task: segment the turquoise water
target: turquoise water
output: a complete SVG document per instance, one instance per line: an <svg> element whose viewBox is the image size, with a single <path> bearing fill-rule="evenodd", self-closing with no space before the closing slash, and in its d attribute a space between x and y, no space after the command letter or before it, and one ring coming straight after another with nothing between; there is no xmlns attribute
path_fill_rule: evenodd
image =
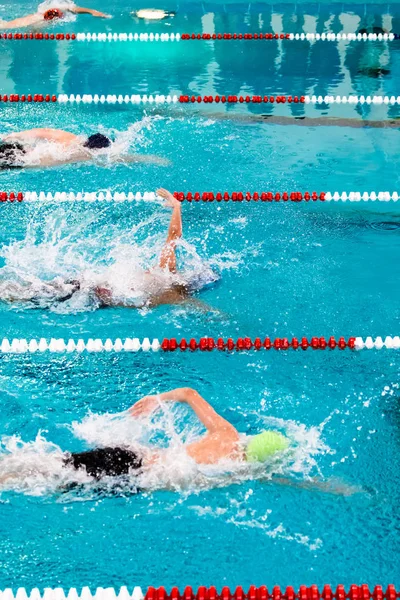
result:
<svg viewBox="0 0 400 600"><path fill-rule="evenodd" d="M22 482L0 496L0 587L160 585L288 585L336 583L399 584L399 358L398 351L363 352L217 353L3 356L0 363L0 429L2 454L11 455ZM84 276L88 279L112 269L116 288L156 261L168 227L169 211L158 202L3 205L0 232L0 337L172 337L397 335L399 326L399 211L396 203L323 204L183 204L184 241L178 251L180 269L205 285L213 272L218 281L197 290L196 299L211 307L165 306L150 310L102 309L85 293L61 304L46 294L46 281ZM35 127L62 127L78 134L107 133L132 152L154 154L169 159L172 165L81 165L56 169L1 172L1 190L46 191L148 191L160 186L183 191L266 190L399 191L398 107L306 106L236 107L29 106L1 105L0 133ZM289 43L261 45L257 42L219 44L35 44L14 41L1 49L0 72L3 93L129 93L369 94L398 95L399 44ZM120 414L142 395L183 385L194 387L242 432L251 435L265 427L283 430L293 442L293 454L266 467L263 481L236 476L231 486L218 471L206 489L188 481L176 491L147 490L135 495L129 482L120 482L119 487L59 489L51 466L59 452L136 439L163 441L170 437L178 448L185 437L198 429L194 417L179 406L155 423L136 423ZM99 7L115 15L111 21L93 21L87 16L53 31L210 31L255 31L259 30L352 31L364 26L381 25L400 32L398 5L365 5L171 4L167 8L179 11L174 21L149 25L131 21L123 1ZM2 4L0 17L21 16L35 7L32 3ZM29 474L31 464L49 465L49 475L37 481ZM9 303L5 298L17 288L27 301ZM284 125L262 119L264 114L288 117ZM336 117L322 124L293 117ZM292 485L279 485L272 475L286 477ZM315 489L323 480L334 494ZM376 127L363 127L364 119L375 122Z"/></svg>

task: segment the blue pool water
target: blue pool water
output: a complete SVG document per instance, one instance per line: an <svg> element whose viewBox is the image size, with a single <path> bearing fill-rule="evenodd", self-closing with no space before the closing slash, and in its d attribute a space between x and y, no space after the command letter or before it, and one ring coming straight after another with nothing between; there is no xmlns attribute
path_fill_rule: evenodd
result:
<svg viewBox="0 0 400 600"><path fill-rule="evenodd" d="M2 454L12 456L21 484L0 494L0 588L141 585L288 585L336 583L400 584L399 454L400 432L398 351L371 352L209 353L2 356L0 363L0 436ZM398 203L315 204L184 204L183 209L184 241L179 250L179 266L196 279L212 271L219 281L196 292L196 298L215 310L201 311L192 306L164 306L151 310L99 309L87 294L60 304L45 296L46 281L84 276L89 280L111 268L116 289L157 260L169 220L169 210L157 202L1 205L0 238L0 337L134 337L265 336L396 335L399 331L399 291L400 223ZM107 133L133 152L166 157L172 165L88 165L0 172L2 191L149 191L161 186L184 191L264 190L399 191L399 107L219 106L23 106L1 105L0 134L36 127L61 127L78 134ZM318 94L399 94L400 44L299 43L77 44L11 42L0 47L1 93ZM182 407L165 413L161 422L138 424L120 413L142 396L182 385L194 387L242 432L252 436L266 426L285 432L293 442L294 454L267 467L263 481L236 476L234 485L221 485L221 473L214 474L216 487L202 488L190 482L173 491L148 490L136 495L127 481L115 492L88 485L62 492L52 476L53 459L59 452L153 437L160 443L159 429L165 425L176 446L198 427L193 416ZM158 24L134 23L125 2L99 3L97 7L115 15L111 20L97 22L87 17L52 30L67 31L353 31L373 24L400 32L399 4L304 4L172 3L166 8L178 11L174 20ZM34 2L2 3L0 17L20 16L35 9ZM28 473L32 464L49 465L48 477L36 480ZM265 114L289 118L284 125L264 119ZM275 472L293 484L282 486L270 479ZM6 302L15 288L27 301ZM312 488L325 481L336 494ZM182 464L180 478L185 481L187 464Z"/></svg>

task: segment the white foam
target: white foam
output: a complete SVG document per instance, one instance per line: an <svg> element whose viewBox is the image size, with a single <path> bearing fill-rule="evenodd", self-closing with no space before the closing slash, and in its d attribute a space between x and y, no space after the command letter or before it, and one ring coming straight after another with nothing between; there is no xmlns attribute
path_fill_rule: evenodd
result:
<svg viewBox="0 0 400 600"><path fill-rule="evenodd" d="M91 480L86 474L63 466L63 459L65 455L58 446L47 441L39 431L35 440L26 443L19 436L3 437L0 442L0 492L12 490L16 492L34 496L40 496L55 492L67 483L76 482L83 483Z"/></svg>
<svg viewBox="0 0 400 600"><path fill-rule="evenodd" d="M81 421L74 421L70 428L76 438L84 441L87 447L123 446L147 455L155 450L159 453L159 460L138 474L133 474L122 481L108 477L104 485L116 486L128 492L137 488L150 492L160 489L174 489L187 495L205 489L221 487L253 480L271 481L276 476L309 480L310 476L316 473L320 476L316 456L330 450L321 440L322 425L317 428L307 428L303 425L268 417L263 419L268 427L283 430L293 443L289 450L263 464L252 464L224 460L215 465L198 465L186 454L185 445L198 439L203 431L198 421L186 406L178 404L162 404L161 410L147 418L133 419L128 411L116 414L98 414L90 413ZM0 450L0 489L10 489L14 491L37 495L57 492L71 482L89 485L83 497L91 497L94 481L84 473L63 467L62 459L65 455L59 447L49 442L39 433L34 441L25 443L17 437L3 438ZM324 490L331 491L325 485Z"/></svg>
<svg viewBox="0 0 400 600"><path fill-rule="evenodd" d="M76 4L71 0L46 0L39 4L37 10L38 13L43 14L47 11L53 8L57 8L64 12L63 20L71 22L76 20L76 15L70 11L76 7Z"/></svg>
<svg viewBox="0 0 400 600"><path fill-rule="evenodd" d="M193 246L186 241L181 241L179 250L181 270L175 275L156 267L165 237L170 213L162 208L127 231L118 231L112 223L102 228L101 233L88 234L94 216L89 213L80 216L79 226L65 205L52 212L41 225L33 221L28 224L25 238L3 246L0 250L0 255L6 264L0 270L0 299L12 303L12 307L26 306L47 308L56 312L77 312L97 309L101 302L93 291L97 287L112 291L113 302L138 307L145 307L152 296L162 292L177 284L185 285L196 291L219 278L206 261L199 256ZM142 229L149 233L144 242L137 241ZM79 280L80 290L73 293L76 286L70 280ZM159 232L160 218L165 219L165 228ZM159 233L153 234L153 229L157 229Z"/></svg>
<svg viewBox="0 0 400 600"><path fill-rule="evenodd" d="M330 448L322 438L323 429L326 424L327 419L317 426L307 427L303 424L290 420L286 420L269 416L261 417L266 429L281 429L291 441L291 446L289 451L290 457L290 472L294 474L299 474L308 477L314 474L322 475L318 466L317 457L331 452Z"/></svg>

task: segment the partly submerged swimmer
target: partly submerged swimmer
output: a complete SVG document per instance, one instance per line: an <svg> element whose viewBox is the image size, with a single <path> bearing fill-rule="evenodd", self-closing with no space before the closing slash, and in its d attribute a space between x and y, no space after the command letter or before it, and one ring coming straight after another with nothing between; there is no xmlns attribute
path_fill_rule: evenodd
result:
<svg viewBox="0 0 400 600"><path fill-rule="evenodd" d="M39 128L12 133L3 137L0 143L0 169L14 169L61 166L65 164L80 163L99 160L103 156L113 163L149 163L166 166L170 163L165 159L152 155L121 154L115 152L115 147L110 139L102 133L96 133L87 138L63 130L47 128Z"/></svg>
<svg viewBox="0 0 400 600"><path fill-rule="evenodd" d="M140 274L141 281L136 282L137 287L126 294L120 294L113 292L113 288L106 283L96 286L94 291L97 298L103 307L119 306L136 308L151 307L169 304L180 304L189 302L203 309L207 306L191 297L194 289L190 282L181 277L177 267L176 246L182 235L182 227L181 204L171 193L161 187L156 193L167 201L167 205L173 209L168 229L167 237L160 254L158 265Z"/></svg>
<svg viewBox="0 0 400 600"><path fill-rule="evenodd" d="M43 485L45 477L52 477L58 488L68 490L71 485L95 482L103 482L118 487L118 477L127 482L130 490L141 491L148 489L179 489L196 486L205 487L226 486L249 478L266 479L279 484L343 495L349 495L359 492L358 488L330 482L311 480L301 481L274 476L274 470L281 471L279 464L283 465L290 457L284 458L290 451L291 441L280 432L269 430L250 437L241 435L233 425L215 411L211 405L195 390L190 388L178 388L168 392L143 397L126 412L130 417L139 418L147 417L167 402L180 402L190 406L207 432L200 438L183 446L183 453L177 454L173 446L164 449L135 443L128 446L100 447L80 453L63 452L42 455L35 466L31 462L27 469L18 469L12 453L0 459L0 490L25 490L23 478L29 479L31 486L35 487L35 477Z"/></svg>
<svg viewBox="0 0 400 600"><path fill-rule="evenodd" d="M176 247L182 236L182 227L181 204L170 192L161 188L156 193L165 200L172 211L167 236L160 253L158 264L147 270L140 268L131 273L132 265L123 263L114 275L114 265L108 267L102 275L88 278L84 274L79 278L64 280L60 277L44 282L33 276L29 278L28 284L20 284L16 281L6 279L0 282L0 299L6 302L17 303L29 302L36 306L44 308L69 301L74 305L75 300L82 300L84 296L96 307L152 308L161 305L187 304L207 312L216 311L193 296L195 292L218 279L217 275L209 269L197 275L180 272L177 267Z"/></svg>
<svg viewBox="0 0 400 600"><path fill-rule="evenodd" d="M214 409L196 390L186 387L177 389L157 395L149 395L142 398L129 409L130 415L136 418L146 417L161 406L165 402L178 402L188 404L193 410L200 421L206 429L206 434L197 441L187 445L185 449L188 456L194 460L196 464L215 464L225 459L237 462L264 462L276 453L285 451L289 446L289 441L283 434L273 431L265 431L253 437L245 445L241 440L241 436L235 427L218 413ZM149 454L146 460L152 464L161 458L163 452L158 451Z"/></svg>
<svg viewBox="0 0 400 600"><path fill-rule="evenodd" d="M45 2L39 6L36 13L17 18L10 21L0 20L0 29L17 29L21 28L42 26L52 21L65 19L67 15L88 14L97 17L104 18L108 18L108 15L99 11L87 8L77 6L72 2L65 2L65 0L61 0L58 4L55 5L51 2Z"/></svg>
<svg viewBox="0 0 400 600"><path fill-rule="evenodd" d="M247 463L264 462L269 458L287 449L289 445L288 439L280 433L272 431L262 433L251 438L249 442L243 443L240 435L234 426L216 412L208 402L196 391L190 388L180 388L157 395L144 397L129 409L127 414L134 418L146 417L167 402L185 403L191 407L206 430L206 434L196 441L183 446L186 457L199 467L207 465L216 465L222 461L226 460L243 465ZM169 463L170 453L175 460L174 449L161 449L154 446L143 446L135 443L133 446L96 448L85 452L74 453L66 452L58 457L61 464L60 479L64 480L65 469L73 470L98 481L106 477L117 477L127 475L136 479L140 489L142 476L154 474L162 479L160 468L164 469ZM22 474L13 471L13 456L6 455L0 461L0 486L9 490ZM38 476L43 476L47 471L43 462L39 462L36 471ZM154 487L158 488L163 487L162 481L156 481ZM35 475L33 466L29 473L30 478ZM196 476L196 469L191 472Z"/></svg>

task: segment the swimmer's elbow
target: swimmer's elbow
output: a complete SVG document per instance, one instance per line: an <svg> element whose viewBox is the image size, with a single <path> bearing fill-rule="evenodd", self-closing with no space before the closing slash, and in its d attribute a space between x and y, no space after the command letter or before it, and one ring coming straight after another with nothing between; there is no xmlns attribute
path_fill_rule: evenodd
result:
<svg viewBox="0 0 400 600"><path fill-rule="evenodd" d="M181 392L188 398L193 398L199 396L199 393L193 388L187 387L183 387L182 389L181 387Z"/></svg>
<svg viewBox="0 0 400 600"><path fill-rule="evenodd" d="M90 14L90 9L87 9L83 7L73 6L75 7L70 7L68 10L74 14Z"/></svg>
<svg viewBox="0 0 400 600"><path fill-rule="evenodd" d="M181 387L183 388L178 388L174 390L174 392L177 398L181 402L185 402L189 404L189 405L193 405L193 403L196 403L196 400L201 397L198 392L194 389L189 387Z"/></svg>

